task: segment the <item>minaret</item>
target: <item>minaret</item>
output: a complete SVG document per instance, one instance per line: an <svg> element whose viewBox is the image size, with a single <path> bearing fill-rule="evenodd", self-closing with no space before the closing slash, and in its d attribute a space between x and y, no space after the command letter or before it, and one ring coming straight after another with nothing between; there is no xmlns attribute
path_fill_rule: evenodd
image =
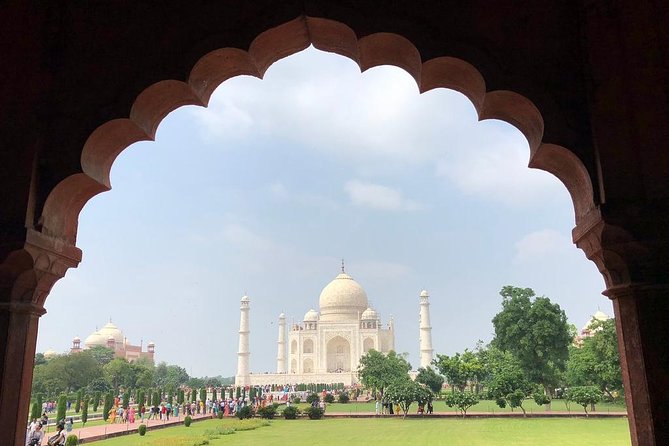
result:
<svg viewBox="0 0 669 446"><path fill-rule="evenodd" d="M286 373L286 343L285 339L286 327L286 321L285 314L281 313L279 316L279 326L278 343L277 366L277 373Z"/></svg>
<svg viewBox="0 0 669 446"><path fill-rule="evenodd" d="M249 349L249 336L250 332L249 327L249 319L250 301L249 296L245 295L241 298L240 315L239 342L238 355L238 360L237 373L235 379L235 386L242 387L250 385L249 362L249 358L250 354Z"/></svg>
<svg viewBox="0 0 669 446"><path fill-rule="evenodd" d="M429 296L427 291L423 290L420 294L420 367L427 368L431 365L433 358L433 352L431 334L431 329L429 313L429 302L428 300Z"/></svg>

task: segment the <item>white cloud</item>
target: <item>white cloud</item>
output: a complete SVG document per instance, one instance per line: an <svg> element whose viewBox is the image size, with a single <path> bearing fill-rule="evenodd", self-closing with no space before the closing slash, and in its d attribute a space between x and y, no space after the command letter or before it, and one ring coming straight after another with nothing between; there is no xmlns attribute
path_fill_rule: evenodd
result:
<svg viewBox="0 0 669 446"><path fill-rule="evenodd" d="M389 187L367 182L352 180L346 183L344 187L352 203L357 206L370 208L375 210L392 211L411 211L421 209L421 206L417 203L404 197L400 191Z"/></svg>
<svg viewBox="0 0 669 446"><path fill-rule="evenodd" d="M573 248L571 240L566 236L554 230L548 229L544 229L528 234L515 244L516 252L514 258L514 263L529 263L542 260L551 260L552 257L568 255L572 255Z"/></svg>
<svg viewBox="0 0 669 446"><path fill-rule="evenodd" d="M278 200L285 202L297 203L302 206L309 207L313 207L332 211L340 209L340 205L327 197L309 192L288 190L288 189L282 182L276 182L269 185L268 189L271 196Z"/></svg>

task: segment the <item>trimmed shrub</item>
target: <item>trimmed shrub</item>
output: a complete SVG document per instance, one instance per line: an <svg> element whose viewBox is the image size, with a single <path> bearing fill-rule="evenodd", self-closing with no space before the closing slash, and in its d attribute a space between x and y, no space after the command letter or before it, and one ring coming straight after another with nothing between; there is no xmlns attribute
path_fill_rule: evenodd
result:
<svg viewBox="0 0 669 446"><path fill-rule="evenodd" d="M66 414L67 402L67 397L65 394L61 394L58 399L57 406L57 413L56 418L57 422L58 422L65 419Z"/></svg>
<svg viewBox="0 0 669 446"><path fill-rule="evenodd" d="M251 405L246 405L242 407L237 411L237 417L240 419L248 419L253 417L254 415L253 409Z"/></svg>
<svg viewBox="0 0 669 446"><path fill-rule="evenodd" d="M101 395L100 391L96 391L94 392L93 401L93 411L96 413L100 404Z"/></svg>
<svg viewBox="0 0 669 446"><path fill-rule="evenodd" d="M306 398L306 402L310 404L312 404L315 402L321 401L317 393L310 393Z"/></svg>
<svg viewBox="0 0 669 446"><path fill-rule="evenodd" d="M268 406L259 408L257 411L257 413L261 418L266 419L274 419L274 418L276 414L278 405L277 404L273 404Z"/></svg>
<svg viewBox="0 0 669 446"><path fill-rule="evenodd" d="M39 419L41 416L41 404L38 403L38 401L34 401L32 405L31 410L31 419Z"/></svg>
<svg viewBox="0 0 669 446"><path fill-rule="evenodd" d="M144 436L146 434L147 426L144 424L140 424L138 428L138 433L140 436Z"/></svg>
<svg viewBox="0 0 669 446"><path fill-rule="evenodd" d="M301 402L301 398L296 396L296 397L293 398L291 402L294 404L300 404Z"/></svg>
<svg viewBox="0 0 669 446"><path fill-rule="evenodd" d="M219 412L217 414L217 418L219 419L223 419L224 417L224 412L219 410Z"/></svg>
<svg viewBox="0 0 669 446"><path fill-rule="evenodd" d="M89 395L85 395L83 398L81 410L81 420L84 425L87 421L88 417Z"/></svg>
<svg viewBox="0 0 669 446"><path fill-rule="evenodd" d="M335 399L334 395L330 393L327 393L325 397L324 396L324 401L327 403L334 403Z"/></svg>
<svg viewBox="0 0 669 446"><path fill-rule="evenodd" d="M122 407L124 408L128 408L129 406L130 397L130 393L127 389L123 394L122 399Z"/></svg>
<svg viewBox="0 0 669 446"><path fill-rule="evenodd" d="M341 392L338 397L338 402L344 404L348 403L350 400L350 398L347 392Z"/></svg>
<svg viewBox="0 0 669 446"><path fill-rule="evenodd" d="M65 446L77 446L78 444L78 438L76 435L70 434L72 435L68 435L65 442Z"/></svg>
<svg viewBox="0 0 669 446"><path fill-rule="evenodd" d="M81 409L81 401L83 396L82 391L81 389L77 392L76 396L75 409L75 413L79 413Z"/></svg>
<svg viewBox="0 0 669 446"><path fill-rule="evenodd" d="M300 414L300 410L297 407L293 406L289 406L285 408L284 407L283 414L284 418L288 420L293 420L297 418Z"/></svg>
<svg viewBox="0 0 669 446"><path fill-rule="evenodd" d="M314 420L320 419L322 418L324 414L324 410L319 407L315 407L309 406L311 407L307 408L305 412L309 418L309 419Z"/></svg>
<svg viewBox="0 0 669 446"><path fill-rule="evenodd" d="M200 401L205 402L207 398L206 397L206 388L202 388L201 390L200 388Z"/></svg>
<svg viewBox="0 0 669 446"><path fill-rule="evenodd" d="M111 410L113 402L113 397L111 393L106 393L105 396L103 408L103 417L104 421L107 421L109 417L109 411Z"/></svg>
<svg viewBox="0 0 669 446"><path fill-rule="evenodd" d="M192 419L190 415L187 415L184 419L184 426L186 427L190 427L191 423L192 423Z"/></svg>

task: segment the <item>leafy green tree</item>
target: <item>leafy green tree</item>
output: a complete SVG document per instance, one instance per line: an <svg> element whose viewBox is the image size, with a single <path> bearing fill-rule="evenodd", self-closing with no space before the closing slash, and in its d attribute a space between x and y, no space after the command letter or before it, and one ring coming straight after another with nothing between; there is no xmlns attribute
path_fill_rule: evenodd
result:
<svg viewBox="0 0 669 446"><path fill-rule="evenodd" d="M128 408L129 406L130 396L130 392L131 391L127 390L123 393L122 398L122 407L124 408Z"/></svg>
<svg viewBox="0 0 669 446"><path fill-rule="evenodd" d="M446 377L446 380L451 387L453 391L458 390L462 392L467 385L470 377L470 374L468 369L459 352L452 356L438 354L436 359L433 362L441 374Z"/></svg>
<svg viewBox="0 0 669 446"><path fill-rule="evenodd" d="M622 376L617 343L617 336L614 319L609 319L605 321L595 321L590 325L594 333L593 337L584 339L581 347L570 346L566 377L568 387L595 385L613 400L615 392L622 392Z"/></svg>
<svg viewBox="0 0 669 446"><path fill-rule="evenodd" d="M91 356L96 362L100 367L102 367L110 362L114 359L115 355L114 350L104 346L94 346L82 352Z"/></svg>
<svg viewBox="0 0 669 446"><path fill-rule="evenodd" d="M420 383L425 384L434 394L439 395L442 388L444 382L444 378L440 375L435 372L430 366L426 368L419 368L418 373L415 380Z"/></svg>
<svg viewBox="0 0 669 446"><path fill-rule="evenodd" d="M601 400L602 394L600 390L595 386L578 386L567 389L566 398L582 406L587 418L589 415L587 409L588 404L589 405L593 406Z"/></svg>
<svg viewBox="0 0 669 446"><path fill-rule="evenodd" d="M134 379L133 380L134 375L132 366L125 359L117 358L111 361L103 367L103 373L105 378L111 387L116 390L121 386L132 386Z"/></svg>
<svg viewBox="0 0 669 446"><path fill-rule="evenodd" d="M138 389L137 394L136 401L138 405L138 409L142 410L141 409L145 404L145 391L141 389Z"/></svg>
<svg viewBox="0 0 669 446"><path fill-rule="evenodd" d="M560 375L564 372L568 355L568 347L572 341L566 315L559 305L553 303L546 297L536 297L533 289L504 286L499 294L503 297L502 310L492 320L495 331L493 345L504 351L510 352L518 359L525 374L530 381L541 384L547 395L552 395L552 389L559 383Z"/></svg>
<svg viewBox="0 0 669 446"><path fill-rule="evenodd" d="M59 396L57 403L57 410L56 421L60 421L65 419L67 404L67 395L63 394Z"/></svg>
<svg viewBox="0 0 669 446"><path fill-rule="evenodd" d="M179 389L177 395L177 403L179 404L183 404L184 402L184 391L183 389Z"/></svg>
<svg viewBox="0 0 669 446"><path fill-rule="evenodd" d="M420 405L424 405L431 401L433 397L432 391L425 385L412 380L408 376L405 378L398 378L386 387L384 398L387 401L399 405L403 412L403 418L405 418L412 403L416 402Z"/></svg>
<svg viewBox="0 0 669 446"><path fill-rule="evenodd" d="M501 408L508 406L512 408L519 408L526 414L525 410L522 404L527 397L532 394L535 387L527 378L518 359L513 356L510 352L504 352L494 349L490 349L488 356L488 365L490 374L486 382L489 397L495 400L497 405Z"/></svg>
<svg viewBox="0 0 669 446"><path fill-rule="evenodd" d="M204 380L205 379L201 378L190 377L186 383L187 386L191 388L200 388L204 386L205 385Z"/></svg>
<svg viewBox="0 0 669 446"><path fill-rule="evenodd" d="M36 353L35 357L34 358L34 366L36 366L46 364L47 361L43 353Z"/></svg>
<svg viewBox="0 0 669 446"><path fill-rule="evenodd" d="M89 401L90 399L88 395L84 395L82 400L81 413L81 420L84 427L88 419L88 413Z"/></svg>
<svg viewBox="0 0 669 446"><path fill-rule="evenodd" d="M445 403L450 407L457 407L462 414L464 419L466 416L467 410L474 405L478 404L479 400L478 396L472 393L457 390L447 395L445 399Z"/></svg>
<svg viewBox="0 0 669 446"><path fill-rule="evenodd" d="M405 378L411 368L410 364L401 356L394 351L384 354L371 348L366 354L361 357L358 368L358 375L363 385L370 389L377 391L383 398L385 389L393 382L398 379Z"/></svg>
<svg viewBox="0 0 669 446"><path fill-rule="evenodd" d="M205 402L206 400L206 388L202 388L201 390L200 388L200 401Z"/></svg>
<svg viewBox="0 0 669 446"><path fill-rule="evenodd" d="M133 364L135 379L134 384L135 386L144 388L151 387L154 383L154 371L150 368L142 366L137 366Z"/></svg>
<svg viewBox="0 0 669 446"><path fill-rule="evenodd" d="M214 386L214 388L212 388L212 401L217 401L217 390Z"/></svg>
<svg viewBox="0 0 669 446"><path fill-rule="evenodd" d="M102 376L94 379L88 384L86 388L89 393L93 393L97 392L102 393L108 392L111 390L110 386L106 380Z"/></svg>

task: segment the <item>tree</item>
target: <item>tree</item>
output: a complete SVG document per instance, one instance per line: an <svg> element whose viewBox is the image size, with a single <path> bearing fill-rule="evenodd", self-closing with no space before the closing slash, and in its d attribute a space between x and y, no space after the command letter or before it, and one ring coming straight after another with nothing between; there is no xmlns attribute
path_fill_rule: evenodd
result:
<svg viewBox="0 0 669 446"><path fill-rule="evenodd" d="M508 406L512 408L519 408L526 414L525 410L522 404L527 397L532 394L535 387L526 377L521 367L519 360L510 353L492 349L488 352L488 366L490 373L485 383L489 397L495 400L497 405L501 408Z"/></svg>
<svg viewBox="0 0 669 446"><path fill-rule="evenodd" d="M64 420L65 418L67 406L67 395L63 394L59 396L57 403L57 411L56 420L59 421Z"/></svg>
<svg viewBox="0 0 669 446"><path fill-rule="evenodd" d="M134 379L133 369L130 364L125 359L117 358L111 361L103 367L103 373L105 378L112 388L112 389L116 390L121 386L132 386Z"/></svg>
<svg viewBox="0 0 669 446"><path fill-rule="evenodd" d="M161 395L159 391L155 391L153 394L152 403L153 406L159 406L161 402Z"/></svg>
<svg viewBox="0 0 669 446"><path fill-rule="evenodd" d="M457 407L460 411L465 419L466 413L469 408L477 404L478 404L479 400L477 396L472 393L457 390L446 396L445 403L450 407Z"/></svg>
<svg viewBox="0 0 669 446"><path fill-rule="evenodd" d="M96 391L93 396L93 411L96 412L97 412L99 406L101 394L99 391Z"/></svg>
<svg viewBox="0 0 669 446"><path fill-rule="evenodd" d="M418 373L415 379L418 382L426 385L434 394L439 395L442 388L444 382L444 378L440 375L435 372L430 366L426 368L419 368Z"/></svg>
<svg viewBox="0 0 669 446"><path fill-rule="evenodd" d="M177 403L179 404L183 404L184 402L184 391L183 389L179 389L177 395Z"/></svg>
<svg viewBox="0 0 669 446"><path fill-rule="evenodd" d="M112 393L110 392L109 392L105 394L105 396L103 408L103 418L106 422L109 416L109 411L111 410L113 403L114 398Z"/></svg>
<svg viewBox="0 0 669 446"><path fill-rule="evenodd" d="M412 380L407 376L404 378L399 378L392 382L385 390L384 399L389 402L399 405L403 412L403 418L405 418L409 410L410 406L414 401L421 405L425 405L432 400L433 395L430 389L426 386L418 382Z"/></svg>
<svg viewBox="0 0 669 446"><path fill-rule="evenodd" d="M567 389L566 398L571 401L575 402L583 407L587 418L589 415L587 409L588 404L593 406L601 400L602 393L596 386L578 386Z"/></svg>
<svg viewBox="0 0 669 446"><path fill-rule="evenodd" d="M206 400L206 390L205 388L201 388L200 391L200 401L202 401L204 403Z"/></svg>
<svg viewBox="0 0 669 446"><path fill-rule="evenodd" d="M31 407L31 416L30 414L31 419L39 419L41 415L41 404L38 403L38 401L34 401Z"/></svg>
<svg viewBox="0 0 669 446"><path fill-rule="evenodd" d="M214 388L212 388L212 401L217 401L217 390L214 386Z"/></svg>
<svg viewBox="0 0 669 446"><path fill-rule="evenodd" d="M101 368L113 360L115 356L114 350L104 346L94 346L82 352L91 356Z"/></svg>
<svg viewBox="0 0 669 446"><path fill-rule="evenodd" d="M437 359L434 360L434 364L442 375L446 376L446 380L453 390L464 391L471 376L470 371L466 363L461 356L460 353L457 353L453 356L443 355L437 355Z"/></svg>
<svg viewBox="0 0 669 446"><path fill-rule="evenodd" d="M122 398L122 407L124 408L128 408L129 406L130 396L130 392L131 391L127 390L123 393Z"/></svg>
<svg viewBox="0 0 669 446"><path fill-rule="evenodd" d="M571 346L569 350L569 357L566 376L568 386L596 386L613 400L615 391L622 391L622 376L617 343L617 337L614 318L603 321L596 321L590 324L595 336L584 339L582 347Z"/></svg>
<svg viewBox="0 0 669 446"><path fill-rule="evenodd" d="M79 413L81 408L82 391L83 390L79 389L76 394L75 409L75 413Z"/></svg>
<svg viewBox="0 0 669 446"><path fill-rule="evenodd" d="M385 388L398 379L406 377L411 367L409 363L401 356L391 350L388 354L384 354L371 348L366 354L361 357L358 368L358 375L363 385L370 389L378 391L383 398Z"/></svg>
<svg viewBox="0 0 669 446"><path fill-rule="evenodd" d="M531 381L542 385L547 395L552 395L552 388L559 383L560 374L564 372L568 355L568 347L572 341L566 316L564 312L557 304L553 304L547 297L536 297L533 289L504 286L500 293L503 298L501 311L492 320L495 330L493 345L504 351L510 352L518 359L525 374Z"/></svg>
<svg viewBox="0 0 669 446"><path fill-rule="evenodd" d="M88 417L89 395L84 395L82 402L81 413L81 420L84 426L86 424Z"/></svg>

